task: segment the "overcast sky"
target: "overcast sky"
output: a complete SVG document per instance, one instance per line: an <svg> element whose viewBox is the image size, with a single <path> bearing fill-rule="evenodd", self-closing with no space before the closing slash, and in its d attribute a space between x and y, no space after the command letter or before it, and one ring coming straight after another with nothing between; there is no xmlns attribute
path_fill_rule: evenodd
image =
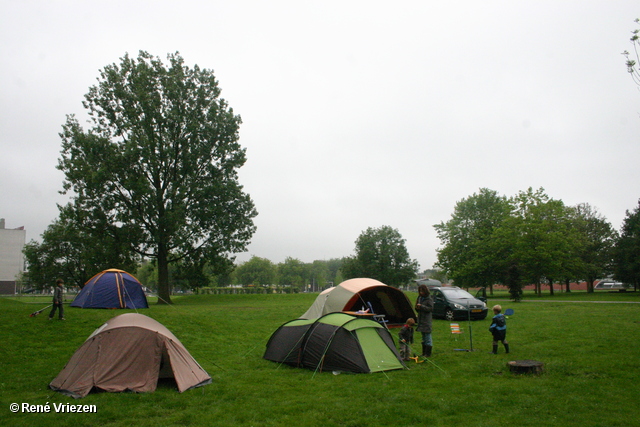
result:
<svg viewBox="0 0 640 427"><path fill-rule="evenodd" d="M404 236L411 257L424 269L433 267L439 243L433 225L450 219L455 203L487 187L509 197L532 186L569 205L589 202L619 230L627 210L636 208L640 195L640 92L627 73L622 51L631 49L630 37L640 10L638 0L525 1L301 1L135 1L60 1L0 0L0 213L8 228L25 226L28 240L38 240L67 199L59 194L64 175L56 169L61 147L59 132L67 114L85 115L81 102L105 65L117 63L126 52L135 57L141 49L166 60L167 53L179 51L187 64L215 70L224 97L243 120L239 140L247 150L247 160L239 179L258 207L257 230L247 253L237 255L242 262L254 255L279 263L289 256L305 262L353 255L357 237L369 227L392 226Z"/></svg>

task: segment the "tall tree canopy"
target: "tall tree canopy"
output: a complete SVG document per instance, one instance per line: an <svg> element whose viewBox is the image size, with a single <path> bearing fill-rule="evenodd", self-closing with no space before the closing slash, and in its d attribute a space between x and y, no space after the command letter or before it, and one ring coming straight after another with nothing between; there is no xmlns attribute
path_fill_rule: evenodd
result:
<svg viewBox="0 0 640 427"><path fill-rule="evenodd" d="M287 286L297 289L302 289L305 285L308 279L310 266L295 258L287 257L284 262L278 264L277 269L278 281L280 285Z"/></svg>
<svg viewBox="0 0 640 427"><path fill-rule="evenodd" d="M126 231L118 227L100 222L93 222L81 211L74 210L71 205L59 206L60 212L59 218L49 225L42 235L42 243L32 241L25 245L24 253L28 268L25 277L30 287L41 289L54 285L56 279L63 278L68 286L83 287L87 280L100 271L110 268L117 268L132 272L136 270L137 260L134 253L130 251L126 236Z"/></svg>
<svg viewBox="0 0 640 427"><path fill-rule="evenodd" d="M633 211L627 211L621 230L620 237L616 243L614 251L614 277L623 282L632 285L637 289L640 285L640 199L638 205Z"/></svg>
<svg viewBox="0 0 640 427"><path fill-rule="evenodd" d="M398 230L388 226L383 226L379 228L369 228L360 235L356 241L355 255L345 258L342 268L344 278L366 277L375 279L392 286L399 287L406 284L415 277L418 269L418 262L410 258L405 242Z"/></svg>
<svg viewBox="0 0 640 427"><path fill-rule="evenodd" d="M130 248L142 256L156 259L158 268L159 301L170 302L170 285L168 281L168 263L187 258L191 264L203 259L217 264L244 250L255 230L253 219L257 214L253 203L238 181L237 171L246 161L245 149L238 144L240 119L220 96L218 83L211 70L185 66L183 58L177 53L168 55L167 66L158 58L141 51L136 59L125 55L119 64L107 65L100 73L97 85L91 87L83 103L89 114L91 128L84 130L73 115L68 116L61 135L62 149L58 167L65 175L64 192L71 192L74 209L126 230Z"/></svg>
<svg viewBox="0 0 640 427"><path fill-rule="evenodd" d="M609 223L593 208L586 204L568 208L562 201L550 198L542 188L534 190L530 188L508 199L491 190L481 189L479 193L458 202L450 220L434 226L443 245L438 251L438 261L436 265L440 267L460 286L485 286L498 283L508 286L513 298L519 300L524 285L535 284L539 294L543 283L553 284L555 280L583 279L593 282L596 277L601 277L610 269L611 250L616 234Z"/></svg>
<svg viewBox="0 0 640 427"><path fill-rule="evenodd" d="M239 265L235 270L235 274L239 283L246 286L251 285L261 286L262 285L270 285L274 284L277 270L276 266L269 260L265 258L261 258L256 256L252 256L251 259L246 262Z"/></svg>
<svg viewBox="0 0 640 427"><path fill-rule="evenodd" d="M485 188L481 188L478 193L456 203L452 216L449 221L434 225L443 246L438 249L438 259L436 265L444 270L449 278L466 287L475 287L490 286L499 281L499 273L496 269L489 243L493 232L510 214L510 206L505 196L498 195L496 191Z"/></svg>
<svg viewBox="0 0 640 427"><path fill-rule="evenodd" d="M524 280L523 284L536 284L537 292L541 293L540 283L547 280L551 286L554 279L567 277L574 268L577 257L576 249L580 243L580 237L569 218L569 211L562 201L550 198L541 188L535 191L530 187L527 191L522 191L509 200L512 206L512 215L501 227L497 232L500 237L493 240L496 246L496 253L504 252L501 258L509 262L510 269L517 265L519 270L518 275Z"/></svg>
<svg viewBox="0 0 640 427"><path fill-rule="evenodd" d="M613 259L613 248L618 238L618 234L609 222L593 207L586 203L581 203L572 208L571 219L574 229L580 233L581 242L575 247L579 257L575 272L571 277L587 280L588 292L593 292L594 282L599 278L607 277L611 272Z"/></svg>

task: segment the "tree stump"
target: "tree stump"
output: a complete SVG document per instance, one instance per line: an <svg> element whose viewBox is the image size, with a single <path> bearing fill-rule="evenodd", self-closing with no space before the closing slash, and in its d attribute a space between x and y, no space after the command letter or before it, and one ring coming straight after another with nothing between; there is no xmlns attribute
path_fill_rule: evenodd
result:
<svg viewBox="0 0 640 427"><path fill-rule="evenodd" d="M543 372L543 368L544 364L542 362L531 360L521 360L517 361L512 361L508 362L509 369L512 373L521 374L540 374Z"/></svg>

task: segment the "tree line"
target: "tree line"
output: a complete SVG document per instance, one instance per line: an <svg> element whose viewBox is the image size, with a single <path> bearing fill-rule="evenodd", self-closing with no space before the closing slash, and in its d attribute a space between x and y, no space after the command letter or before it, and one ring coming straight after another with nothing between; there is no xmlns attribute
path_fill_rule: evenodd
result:
<svg viewBox="0 0 640 427"><path fill-rule="evenodd" d="M291 287L297 290L319 291L348 279L358 277L373 278L391 286L404 286L415 278L418 267L417 261L410 259L406 244L399 231L387 225L377 228L369 227L359 235L355 243L354 255L326 260L316 260L310 263L305 263L296 258L288 257L284 262L276 264L267 259L255 256L246 262L239 264L225 279L227 284L247 286L265 286L274 285ZM213 280L211 282L219 285L224 284Z"/></svg>
<svg viewBox="0 0 640 427"><path fill-rule="evenodd" d="M553 295L553 283L565 283L569 292L569 283L575 281L587 281L588 291L593 292L593 284L598 279L611 276L635 288L640 284L640 205L632 212L628 211L620 233L593 207L586 203L570 206L548 196L543 189L521 191L513 197L500 196L495 190L483 188L476 193L457 202L450 220L434 225L442 245L437 252L437 267L442 269L454 283L469 287L482 287L502 284L508 287L513 299L520 299L524 285L535 284L537 293L541 293L543 285L549 285Z"/></svg>
<svg viewBox="0 0 640 427"><path fill-rule="evenodd" d="M353 277L370 277L392 286L404 286L416 277L418 262L410 259L404 240L398 230L387 225L377 228L368 228L356 239L354 253L350 256L306 263L296 258L288 257L281 263L275 263L265 258L253 256L245 263L218 265L210 263L196 263L187 259L172 263L168 269L168 278L172 291L187 291L208 287L226 287L231 286L258 287L277 286L290 288L295 291L319 291ZM118 240L107 234L101 237L98 245L93 234L77 227L75 222L65 220L66 216L62 214L43 234L42 244L34 241L27 243L24 251L29 268L23 280L31 287L38 289L48 286L58 277L65 277L67 284L82 287L89 278L103 269L117 267L134 273L144 285L154 290L158 289L158 265L154 260L135 261L127 251L127 245L118 245Z"/></svg>

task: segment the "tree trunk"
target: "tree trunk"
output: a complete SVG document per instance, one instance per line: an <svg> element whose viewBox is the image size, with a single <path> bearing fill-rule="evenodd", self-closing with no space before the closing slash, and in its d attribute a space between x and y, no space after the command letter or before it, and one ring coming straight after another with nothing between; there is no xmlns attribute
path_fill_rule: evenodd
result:
<svg viewBox="0 0 640 427"><path fill-rule="evenodd" d="M550 295L553 296L554 294L554 281L551 277L548 281L549 281L550 291Z"/></svg>
<svg viewBox="0 0 640 427"><path fill-rule="evenodd" d="M570 293L571 291L570 283L570 279L565 279L566 293Z"/></svg>
<svg viewBox="0 0 640 427"><path fill-rule="evenodd" d="M169 283L168 260L168 255L165 244L161 242L158 246L158 255L157 259L158 267L158 304L171 304L171 289Z"/></svg>

